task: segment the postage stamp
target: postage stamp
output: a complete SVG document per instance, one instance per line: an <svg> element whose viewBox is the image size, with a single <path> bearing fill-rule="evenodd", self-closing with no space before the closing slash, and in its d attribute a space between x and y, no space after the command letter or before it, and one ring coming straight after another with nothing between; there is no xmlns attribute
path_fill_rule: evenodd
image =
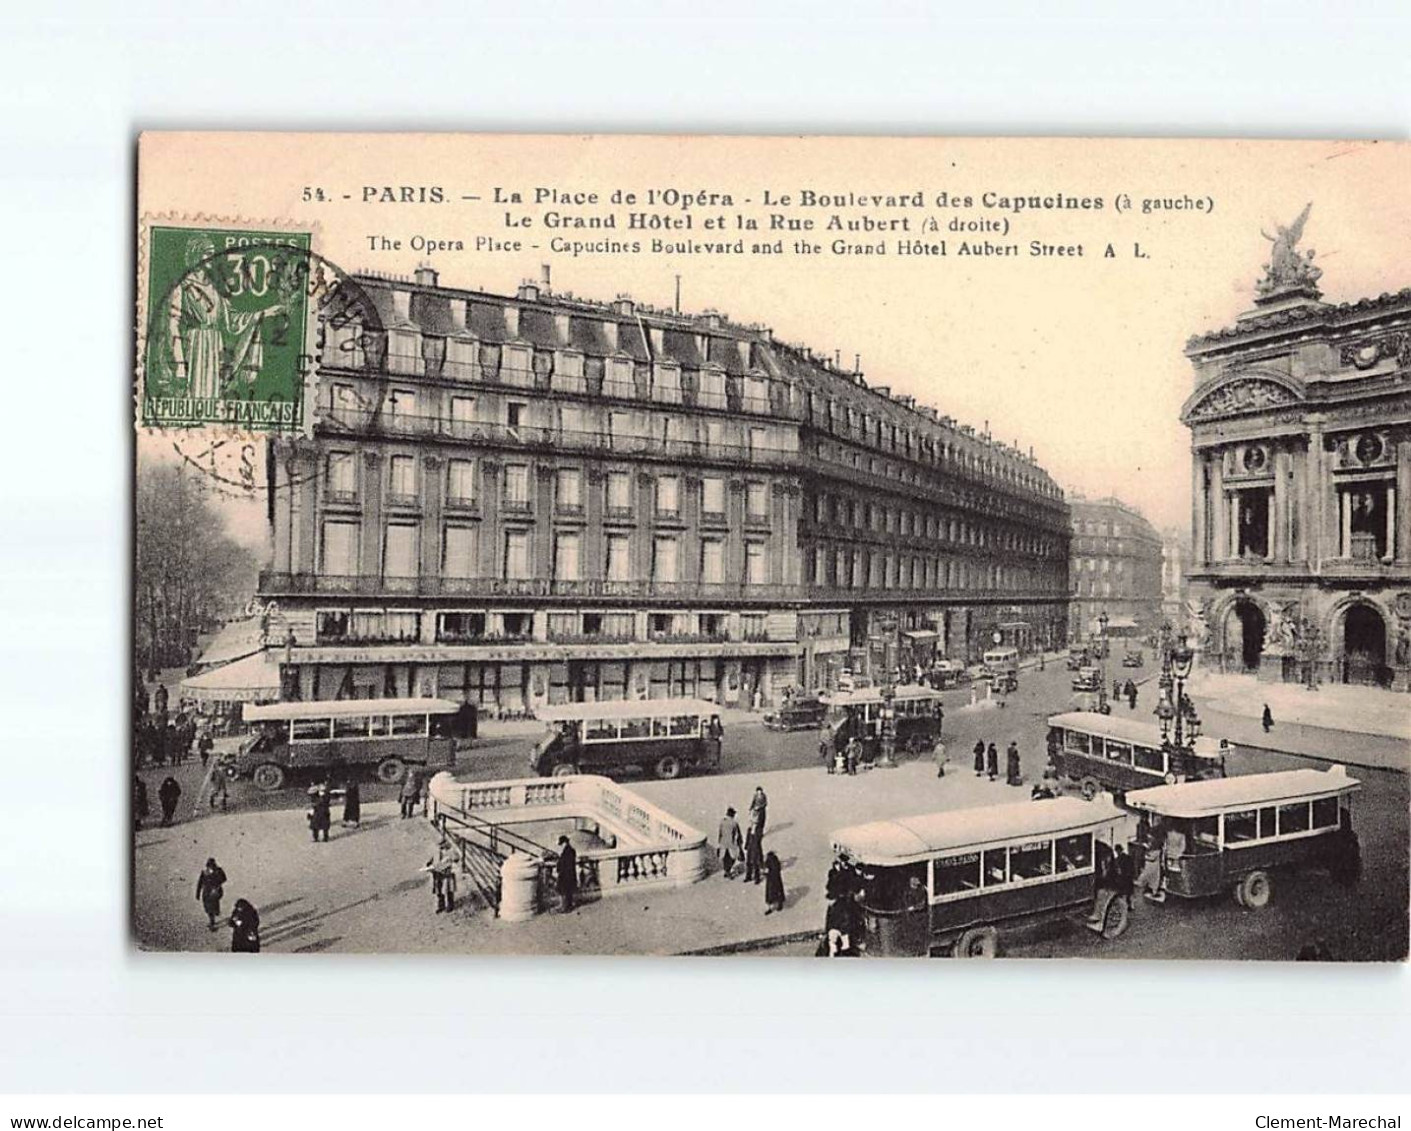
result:
<svg viewBox="0 0 1411 1131"><path fill-rule="evenodd" d="M296 431L304 427L304 381L310 367L307 349L309 304L307 281L312 232L209 226L151 225L144 232L143 341L139 359L141 424L154 428L190 428L221 425L252 431Z"/></svg>

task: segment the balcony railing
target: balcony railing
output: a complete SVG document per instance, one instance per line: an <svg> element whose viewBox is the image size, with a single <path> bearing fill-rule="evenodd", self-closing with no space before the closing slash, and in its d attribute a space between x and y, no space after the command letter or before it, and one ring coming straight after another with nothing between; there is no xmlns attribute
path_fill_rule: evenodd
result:
<svg viewBox="0 0 1411 1131"><path fill-rule="evenodd" d="M703 582L584 579L580 580L425 577L401 578L264 571L260 576L260 592L271 595L288 594L336 594L357 595L412 594L427 596L479 596L651 599L747 600L788 601L801 599L808 592L805 586L777 584L751 584L743 582Z"/></svg>

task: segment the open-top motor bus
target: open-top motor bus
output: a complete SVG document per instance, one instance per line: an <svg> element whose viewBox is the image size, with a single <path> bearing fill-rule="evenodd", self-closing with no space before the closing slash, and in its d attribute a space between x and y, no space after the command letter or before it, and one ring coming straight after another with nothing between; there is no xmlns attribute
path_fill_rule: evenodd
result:
<svg viewBox="0 0 1411 1131"><path fill-rule="evenodd" d="M667 780L679 777L683 771L720 769L723 734L720 705L693 697L565 704L538 709L536 715L551 728L538 742L531 757L531 769L540 776L565 776L584 772L611 775L627 770L639 770Z"/></svg>
<svg viewBox="0 0 1411 1131"><path fill-rule="evenodd" d="M317 773L374 765L377 779L389 785L402 781L409 765L443 768L455 765L457 743L476 736L476 707L471 704L431 698L290 701L243 708L243 719L253 727L254 735L226 760L226 772L233 777L248 776L259 790L274 791L282 788L291 773Z"/></svg>
<svg viewBox="0 0 1411 1131"><path fill-rule="evenodd" d="M1352 822L1352 797L1362 786L1338 764L1325 771L1300 769L1154 787L1129 793L1125 804L1146 817L1142 840L1149 859L1160 853L1161 887L1158 902L1168 893L1188 899L1232 892L1240 905L1253 909L1264 907L1272 897L1272 872L1303 867L1326 868L1335 878L1351 881L1360 873L1360 848Z"/></svg>
<svg viewBox="0 0 1411 1131"><path fill-rule="evenodd" d="M855 737L861 744L861 761L871 762L880 754L883 713L887 703L881 688L870 687L827 697L830 715L826 725L830 731L835 749L842 749ZM923 685L903 685L895 688L891 701L895 724L895 749L919 756L930 754L942 734L944 714L940 692Z"/></svg>
<svg viewBox="0 0 1411 1131"><path fill-rule="evenodd" d="M998 953L1000 930L1068 918L1080 919L1110 940L1124 933L1129 922L1127 901L1099 883L1130 818L1108 798L1085 801L1069 797L942 812L874 822L836 831L832 837L834 852L850 861L859 874L865 950L881 955L992 957Z"/></svg>
<svg viewBox="0 0 1411 1131"><path fill-rule="evenodd" d="M1075 711L1055 715L1048 718L1050 756L1059 775L1078 782L1084 798L1092 798L1100 789L1119 794L1156 785L1225 776L1225 758L1234 750L1228 742L1201 735L1185 750L1163 743L1157 726L1121 716L1088 711Z"/></svg>

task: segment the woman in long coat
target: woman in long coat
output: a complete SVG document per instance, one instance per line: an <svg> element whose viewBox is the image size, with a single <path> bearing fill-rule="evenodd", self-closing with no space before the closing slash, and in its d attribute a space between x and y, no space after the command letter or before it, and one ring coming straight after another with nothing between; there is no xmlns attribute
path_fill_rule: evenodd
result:
<svg viewBox="0 0 1411 1131"><path fill-rule="evenodd" d="M196 889L196 897L201 903L208 916L210 932L217 930L220 913L220 905L223 894L223 886L227 879L225 873L213 857L207 860L204 868L198 878Z"/></svg>
<svg viewBox="0 0 1411 1131"><path fill-rule="evenodd" d="M766 915L783 910L785 899L785 891L782 879L780 861L775 852L771 851L765 855L764 863Z"/></svg>
<svg viewBox="0 0 1411 1131"><path fill-rule="evenodd" d="M988 778L993 781L997 779L998 773L998 752L995 744L992 742L988 744L986 752L986 769Z"/></svg>
<svg viewBox="0 0 1411 1131"><path fill-rule="evenodd" d="M985 771L985 742L981 739L977 739L973 751L974 758L973 763L974 772L976 776L982 776Z"/></svg>
<svg viewBox="0 0 1411 1131"><path fill-rule="evenodd" d="M350 780L345 787L345 795L342 819L343 825L360 826L360 787L356 781Z"/></svg>
<svg viewBox="0 0 1411 1131"><path fill-rule="evenodd" d="M259 915L255 907L242 897L235 902L228 924L233 928L231 947L232 952L243 953L260 953Z"/></svg>

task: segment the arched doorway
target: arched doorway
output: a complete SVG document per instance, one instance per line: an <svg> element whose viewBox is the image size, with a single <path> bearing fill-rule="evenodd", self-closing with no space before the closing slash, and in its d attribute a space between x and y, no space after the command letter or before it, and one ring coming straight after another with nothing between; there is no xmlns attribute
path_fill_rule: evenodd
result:
<svg viewBox="0 0 1411 1131"><path fill-rule="evenodd" d="M1363 603L1350 607L1344 619L1343 682L1384 686L1389 681L1391 672L1386 663L1386 636L1385 623L1376 609Z"/></svg>
<svg viewBox="0 0 1411 1131"><path fill-rule="evenodd" d="M1266 619L1263 612L1255 602L1248 600L1240 600L1235 603L1229 616L1227 632L1227 657L1230 665L1247 672L1258 672L1265 641Z"/></svg>

